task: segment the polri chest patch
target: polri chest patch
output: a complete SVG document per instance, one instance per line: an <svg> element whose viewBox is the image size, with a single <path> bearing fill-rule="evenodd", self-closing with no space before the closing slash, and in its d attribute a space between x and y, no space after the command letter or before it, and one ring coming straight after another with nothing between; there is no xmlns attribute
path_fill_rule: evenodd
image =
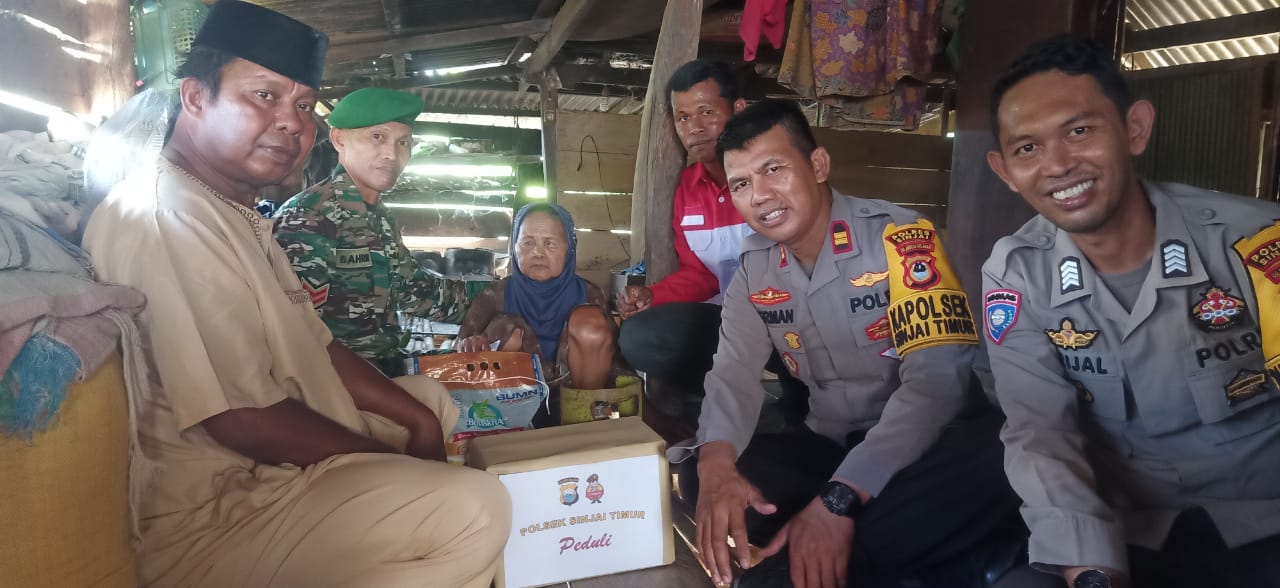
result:
<svg viewBox="0 0 1280 588"><path fill-rule="evenodd" d="M1191 315L1199 328L1208 331L1221 331L1237 326L1247 310L1243 299L1230 295L1230 289L1223 289L1212 285L1193 306L1191 310Z"/></svg>

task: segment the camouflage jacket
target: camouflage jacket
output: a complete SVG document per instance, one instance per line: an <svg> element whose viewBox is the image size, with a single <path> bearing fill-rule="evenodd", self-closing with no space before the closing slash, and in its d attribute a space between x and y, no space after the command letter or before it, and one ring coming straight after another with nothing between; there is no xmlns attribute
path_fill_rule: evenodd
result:
<svg viewBox="0 0 1280 588"><path fill-rule="evenodd" d="M408 334L401 331L397 311L445 322L459 322L466 309L465 282L447 279L424 269L411 257L388 210L381 202L369 207L348 177L339 174L292 197L277 211L273 232L321 317L336 338L367 359L395 358L408 341Z"/></svg>

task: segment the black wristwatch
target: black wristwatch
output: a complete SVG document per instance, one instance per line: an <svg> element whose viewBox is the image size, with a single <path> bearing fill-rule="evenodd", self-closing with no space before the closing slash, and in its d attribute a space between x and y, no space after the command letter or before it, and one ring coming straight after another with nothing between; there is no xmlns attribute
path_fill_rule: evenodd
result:
<svg viewBox="0 0 1280 588"><path fill-rule="evenodd" d="M834 514L851 518L855 517L864 509L865 505L860 499L855 491L847 485L837 481L829 481L820 497L821 501L825 508Z"/></svg>
<svg viewBox="0 0 1280 588"><path fill-rule="evenodd" d="M1104 571L1096 569L1089 569L1078 574L1075 578L1073 584L1073 588L1111 588L1112 585L1109 576Z"/></svg>

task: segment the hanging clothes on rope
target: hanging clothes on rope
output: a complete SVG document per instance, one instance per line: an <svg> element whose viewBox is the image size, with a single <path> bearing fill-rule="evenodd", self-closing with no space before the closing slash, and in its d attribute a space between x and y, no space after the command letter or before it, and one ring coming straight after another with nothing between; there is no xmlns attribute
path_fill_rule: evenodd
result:
<svg viewBox="0 0 1280 588"><path fill-rule="evenodd" d="M848 128L869 125L915 128L926 107L925 91L936 47L940 0L796 0L779 81L806 97L813 97L837 108L834 128Z"/></svg>
<svg viewBox="0 0 1280 588"><path fill-rule="evenodd" d="M782 47L784 29L785 25L787 0L746 0L743 12L740 28L740 35L744 42L744 60L750 62L755 60L761 34L763 33L769 42L776 48Z"/></svg>

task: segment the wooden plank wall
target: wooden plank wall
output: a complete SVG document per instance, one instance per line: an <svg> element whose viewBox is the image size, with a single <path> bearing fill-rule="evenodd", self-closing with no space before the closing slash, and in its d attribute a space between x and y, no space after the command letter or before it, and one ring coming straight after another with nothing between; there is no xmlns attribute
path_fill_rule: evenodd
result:
<svg viewBox="0 0 1280 588"><path fill-rule="evenodd" d="M0 16L0 89L22 95L57 107L77 115L91 115L95 120L113 114L133 93L133 42L129 30L129 2L125 0L100 0L87 4L77 0L4 0L0 8L9 11ZM23 19L18 15L30 17L59 30L72 40L65 40ZM18 117L19 113L8 110L0 114L0 130L19 125L9 124L3 116ZM92 59L75 57L63 48L79 50Z"/></svg>
<svg viewBox="0 0 1280 588"><path fill-rule="evenodd" d="M640 116L582 112L561 112L557 133L557 158L558 202L570 211L578 228L591 230L578 232L578 273L608 291L608 273L627 267L630 256L628 235L608 232L631 229L631 184L639 140ZM831 185L843 192L862 197L883 199L923 213L941 227L945 224L952 154L950 140L943 137L900 133L814 129L819 144L827 148L832 157ZM615 192L611 195L584 194L580 192Z"/></svg>
<svg viewBox="0 0 1280 588"><path fill-rule="evenodd" d="M562 112L557 123L557 199L572 215L578 230L578 274L601 287L607 294L609 273L630 266L630 234L609 232L613 230L630 230L632 206L631 194L639 139L641 116L587 112Z"/></svg>
<svg viewBox="0 0 1280 588"><path fill-rule="evenodd" d="M841 131L819 128L814 130L817 142L829 151L832 161L832 170L829 185L848 195L885 200L922 213L940 227L945 226L952 155L952 141L944 137L914 134L867 131Z"/></svg>

